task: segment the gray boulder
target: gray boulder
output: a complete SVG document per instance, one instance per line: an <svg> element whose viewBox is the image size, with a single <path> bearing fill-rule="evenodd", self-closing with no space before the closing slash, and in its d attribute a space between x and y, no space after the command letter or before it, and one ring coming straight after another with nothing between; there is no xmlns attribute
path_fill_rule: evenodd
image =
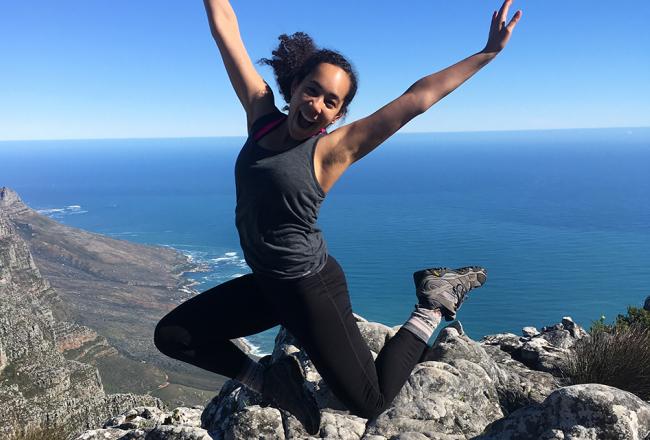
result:
<svg viewBox="0 0 650 440"><path fill-rule="evenodd" d="M102 429L90 430L79 435L75 440L116 440L120 439L137 440L213 440L206 430L200 427L200 419L203 407L184 408L186 407L177 408L169 412L156 407L136 407L106 421Z"/></svg>
<svg viewBox="0 0 650 440"><path fill-rule="evenodd" d="M228 418L228 422L223 425L223 436L220 438L229 439L267 439L282 440L286 439L280 411L274 408L266 407L266 408L254 405L242 409Z"/></svg>
<svg viewBox="0 0 650 440"><path fill-rule="evenodd" d="M279 410L272 408L261 408L263 403L260 395L235 380L230 380L224 384L220 392L207 406L201 414L201 426L216 438L225 438L227 433L231 436L243 432L246 428L243 424L251 424L261 428L266 433L270 432L270 427L279 416ZM267 409L274 411L278 414L273 416ZM243 426L238 427L239 423ZM257 412L257 421L255 419Z"/></svg>
<svg viewBox="0 0 650 440"><path fill-rule="evenodd" d="M511 357L508 350L502 350L496 346L477 343L466 336L458 334L455 329L448 327L440 332L438 337L430 349L423 355L423 360L431 360L444 362L455 365L462 359L477 365L486 372L491 379L490 384L495 389L486 386L486 392L491 393L490 397L499 404L501 411L505 414L526 405L543 401L550 393L560 385L560 381L547 372L530 370L522 363ZM502 339L507 346L517 346L513 340L516 336L506 333Z"/></svg>
<svg viewBox="0 0 650 440"><path fill-rule="evenodd" d="M509 417L498 421L489 426L484 434L474 440L556 440L647 439L650 435L650 405L632 394L609 386L596 384L567 386L556 390L541 404L528 406L512 413Z"/></svg>
<svg viewBox="0 0 650 440"><path fill-rule="evenodd" d="M414 432L430 436L436 434L463 436L462 438L479 434L487 424L502 417L493 381L481 367L463 359L458 359L453 365L443 362L427 361L416 366L409 379L389 408L376 419L368 424L367 434L393 438L399 435Z"/></svg>
<svg viewBox="0 0 650 440"><path fill-rule="evenodd" d="M569 317L564 317L560 323L545 327L539 332L533 327L525 327L522 331L523 336L519 337L511 333L488 335L481 339L481 343L486 346L497 346L502 350L506 352L514 359L534 370L548 372L562 379L566 370L566 361L572 352L572 348L578 340L589 336L587 332Z"/></svg>
<svg viewBox="0 0 650 440"><path fill-rule="evenodd" d="M79 436L74 440L214 440L206 431L199 428L180 426L163 425L153 428L144 430L138 429L126 431L118 429L104 429L88 431Z"/></svg>
<svg viewBox="0 0 650 440"><path fill-rule="evenodd" d="M511 355L517 353L524 346L524 342L528 340L526 337L521 337L511 333L501 333L499 334L489 335L485 336L481 339L481 343L485 346L494 346Z"/></svg>
<svg viewBox="0 0 650 440"><path fill-rule="evenodd" d="M531 338L540 334L540 333L536 328L531 326L527 326L522 329L522 336Z"/></svg>

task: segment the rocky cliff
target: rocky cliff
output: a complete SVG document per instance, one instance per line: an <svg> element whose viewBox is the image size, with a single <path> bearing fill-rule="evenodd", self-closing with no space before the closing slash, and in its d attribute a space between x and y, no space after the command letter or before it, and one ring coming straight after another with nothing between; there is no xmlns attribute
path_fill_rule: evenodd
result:
<svg viewBox="0 0 650 440"><path fill-rule="evenodd" d="M139 405L161 407L162 403L157 398L127 394L106 395L97 369L90 365L65 358L62 353L65 349L79 348L94 340L96 346L108 351L113 350L90 329L55 319L51 305L62 303L56 291L42 275L24 240L20 238L14 225L4 210L0 210L0 438L9 439L19 433L47 427L59 428L63 431L78 432L87 427L95 426L109 416Z"/></svg>
<svg viewBox="0 0 650 440"><path fill-rule="evenodd" d="M402 440L646 440L650 439L650 405L631 393L600 384L568 385L560 374L575 342L589 335L568 317L558 323L539 330L531 327L524 328L521 336L510 334L489 335L477 342L465 336L459 321L442 330L389 408L372 421L349 414L329 391L310 361L292 336L283 329L278 335L273 355L261 362L273 362L280 356L295 356L301 363L310 388L318 401L322 415L320 431L316 437L310 437L293 416L263 403L258 395L234 380L228 381L207 407L181 408L166 412L153 408L139 407L105 422L102 428L84 432L76 440L123 439L208 440L285 439ZM358 325L374 354L395 334L395 329L358 318Z"/></svg>
<svg viewBox="0 0 650 440"><path fill-rule="evenodd" d="M59 323L56 328L56 344L66 358L92 364L99 369L106 390L110 392L150 393L173 405L205 404L215 390L225 382L224 378L167 358L154 347L152 338L154 327L160 318L179 303L194 294L189 280L181 274L198 269L187 257L170 248L144 245L115 239L64 225L36 212L23 203L18 194L9 188L0 188L0 209L15 235L23 240L33 258L32 263L58 294L42 299L50 307L54 316L60 320L74 323L74 325Z"/></svg>

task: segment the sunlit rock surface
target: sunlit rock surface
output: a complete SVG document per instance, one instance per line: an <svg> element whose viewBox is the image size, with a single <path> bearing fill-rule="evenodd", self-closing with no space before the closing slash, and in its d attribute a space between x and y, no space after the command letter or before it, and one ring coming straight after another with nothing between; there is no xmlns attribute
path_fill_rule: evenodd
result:
<svg viewBox="0 0 650 440"><path fill-rule="evenodd" d="M80 439L126 438L197 439L205 438L222 439L307 439L316 438L358 440L423 440L570 439L574 440L619 439L650 439L650 404L627 392L597 384L568 386L548 371L558 371L564 360L549 355L545 362L534 363L536 370L513 358L511 354L534 339L545 340L538 349L569 354L574 341L587 334L569 318L563 318L562 322L537 331L525 327L520 338L512 334L487 336L479 343L463 334L459 321L442 330L389 408L372 421L349 414L331 393L295 339L284 328L279 331L273 354L261 360L265 364L285 355L296 356L305 372L308 383L321 408L321 426L317 437L310 437L295 418L284 411L265 405L260 396L234 380L228 381L206 408L193 408L193 420L183 423L187 431L172 430L171 413L153 417L155 428L148 422L124 422L128 415L113 420L110 429L86 432ZM358 324L371 349L380 351L384 343L394 335L396 330L358 317Z"/></svg>

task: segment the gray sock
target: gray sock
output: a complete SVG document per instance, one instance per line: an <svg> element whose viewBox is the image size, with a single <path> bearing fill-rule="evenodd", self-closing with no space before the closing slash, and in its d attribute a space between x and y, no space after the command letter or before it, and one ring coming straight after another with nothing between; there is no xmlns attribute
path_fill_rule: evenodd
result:
<svg viewBox="0 0 650 440"><path fill-rule="evenodd" d="M247 360L240 373L234 378L239 381L251 389L261 394L262 392L263 379L264 367L257 362L247 357Z"/></svg>
<svg viewBox="0 0 650 440"><path fill-rule="evenodd" d="M416 303L415 309L409 318L402 327L408 330L427 344L436 328L440 324L442 316L440 309L430 309L422 307Z"/></svg>

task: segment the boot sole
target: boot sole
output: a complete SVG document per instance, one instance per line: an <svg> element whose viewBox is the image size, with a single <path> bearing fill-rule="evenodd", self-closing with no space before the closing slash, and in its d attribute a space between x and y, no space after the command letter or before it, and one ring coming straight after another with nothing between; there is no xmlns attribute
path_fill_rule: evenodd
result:
<svg viewBox="0 0 650 440"><path fill-rule="evenodd" d="M456 269L452 269L445 267L440 267L421 270L413 273L414 282L418 291L423 279L432 275L443 280L454 280L466 276L471 273L476 274L476 283L472 282L472 288L477 288L482 286L487 281L487 270L479 266L469 266ZM444 298L438 298L437 300L442 307L441 311L446 321L452 321L456 318L456 313L452 311L455 307L455 303L452 303Z"/></svg>

